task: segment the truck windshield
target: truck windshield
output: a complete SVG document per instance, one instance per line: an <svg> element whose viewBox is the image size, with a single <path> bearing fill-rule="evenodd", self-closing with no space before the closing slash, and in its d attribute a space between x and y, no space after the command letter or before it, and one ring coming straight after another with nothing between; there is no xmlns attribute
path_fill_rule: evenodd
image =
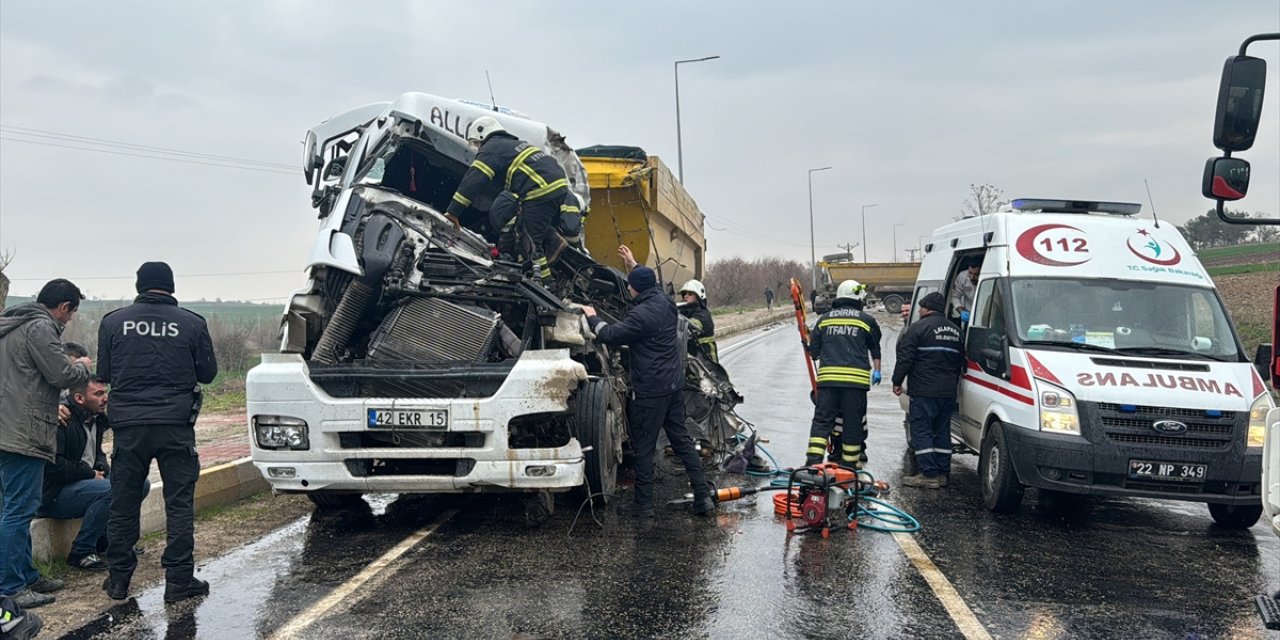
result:
<svg viewBox="0 0 1280 640"><path fill-rule="evenodd" d="M1238 342L1215 290L1207 288L1107 279L1070 280L1039 278L1014 279L1011 289L1017 334L1022 341L1046 345L1060 343L1065 349L1080 344L1112 350L1121 353L1171 359L1192 358L1240 361Z"/></svg>

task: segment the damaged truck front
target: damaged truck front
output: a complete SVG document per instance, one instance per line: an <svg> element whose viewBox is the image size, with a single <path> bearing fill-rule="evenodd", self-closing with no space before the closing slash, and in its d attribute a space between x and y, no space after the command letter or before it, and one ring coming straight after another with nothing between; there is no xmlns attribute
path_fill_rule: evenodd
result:
<svg viewBox="0 0 1280 640"><path fill-rule="evenodd" d="M628 300L622 275L562 245L549 290L530 280L523 265L496 260L489 243L464 220L459 230L441 214L474 154L464 139L471 121L483 115L496 116L508 130L542 148L562 162L574 190L587 197L583 166L555 131L516 113L410 92L393 102L368 105L332 118L308 132L303 168L322 222L308 262L309 282L293 294L284 314L280 353L268 354L247 376L247 402L253 461L276 491L305 493L320 506L341 506L371 492L408 493L522 491L544 496L581 486L605 499L612 494L626 436L624 408L628 384L622 356L592 342L589 330L571 302L591 302L605 318L619 318Z"/></svg>

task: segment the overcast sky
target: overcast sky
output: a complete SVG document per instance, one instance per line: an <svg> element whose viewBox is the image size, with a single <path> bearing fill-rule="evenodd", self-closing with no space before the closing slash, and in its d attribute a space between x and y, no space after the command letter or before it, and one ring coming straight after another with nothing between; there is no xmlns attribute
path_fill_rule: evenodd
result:
<svg viewBox="0 0 1280 640"><path fill-rule="evenodd" d="M1159 216L1180 223L1210 207L1199 193L1202 164L1210 156L1213 109L1222 62L1248 34L1280 30L1280 2L832 2L357 2L225 0L220 3L3 1L0 13L0 251L14 252L12 295L32 295L48 278L71 277L93 297L132 296L133 272L145 260L166 260L178 273L178 298L279 299L304 282L303 267L317 223L300 169L301 141L308 128L345 109L412 91L487 101L486 68L499 101L562 130L575 147L599 143L637 145L677 165L672 61L719 54L720 60L680 66L685 184L708 217L709 257L809 256L807 169L832 165L813 182L818 255L861 240L861 204L879 204L867 211L868 258L889 260L895 223L899 258L931 230L957 215L971 183L992 183L1010 195L1139 201L1150 214L1142 179L1148 179ZM1268 98L1258 145L1242 155L1254 164L1254 183L1243 209L1280 214L1280 47L1268 42L1253 49L1268 59ZM65 148L90 144L53 136L78 136L273 163L246 170Z"/></svg>

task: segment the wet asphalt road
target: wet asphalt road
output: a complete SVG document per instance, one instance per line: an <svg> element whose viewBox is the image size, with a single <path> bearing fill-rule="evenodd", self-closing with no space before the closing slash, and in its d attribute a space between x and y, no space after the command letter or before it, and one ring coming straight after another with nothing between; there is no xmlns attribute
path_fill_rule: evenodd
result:
<svg viewBox="0 0 1280 640"><path fill-rule="evenodd" d="M518 499L377 497L368 510L343 514L315 513L221 558L201 562L199 575L213 583L213 593L202 602L164 608L157 588L114 610L112 618L83 629L78 638L236 638L270 636L291 622L303 638L374 638L707 637L720 638L963 637L962 628L893 535L869 531L787 535L767 495L724 504L710 521L672 510L641 524L614 516L612 506L575 516L577 506L562 500L551 520L537 529L526 526ZM899 405L885 384L870 393L870 471L895 486L887 498L919 519L924 529L912 536L985 631L997 638L1159 637L1267 637L1252 606L1254 594L1280 589L1280 541L1260 525L1243 532L1217 528L1203 505L1128 499L1056 500L1029 490L1020 511L1009 515L991 514L979 504L975 456L956 457L951 486L939 492L897 487L905 448ZM801 460L812 410L795 327L780 325L722 344L723 362L747 400L738 413L755 424L782 466ZM370 563L454 509L458 512L380 571L365 570ZM317 614L311 606L358 575L372 577ZM688 483L670 466L659 484L659 498L676 498ZM887 320L884 367L888 378L897 323ZM744 482L734 475L720 480L724 485Z"/></svg>

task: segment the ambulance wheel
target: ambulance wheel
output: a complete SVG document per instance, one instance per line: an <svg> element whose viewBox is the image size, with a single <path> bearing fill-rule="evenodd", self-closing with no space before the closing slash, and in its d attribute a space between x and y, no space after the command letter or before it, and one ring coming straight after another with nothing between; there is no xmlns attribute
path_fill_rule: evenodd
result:
<svg viewBox="0 0 1280 640"><path fill-rule="evenodd" d="M364 503L362 494L356 493L344 493L324 491L311 491L306 494L308 498L318 509L327 511L349 509L356 507Z"/></svg>
<svg viewBox="0 0 1280 640"><path fill-rule="evenodd" d="M990 425L982 443L979 462L979 475L983 502L988 509L1001 513L1010 513L1017 509L1022 499L1024 489L1017 477L1003 437L1003 424L997 420Z"/></svg>
<svg viewBox="0 0 1280 640"><path fill-rule="evenodd" d="M1262 504L1248 505L1234 505L1210 503L1208 509L1214 521L1225 528L1238 529L1246 529L1256 524L1262 513Z"/></svg>
<svg viewBox="0 0 1280 640"><path fill-rule="evenodd" d="M608 379L593 379L586 381L578 391L575 414L575 421L579 443L584 449L590 447L584 454L585 464L586 487L582 497L592 497L599 503L608 503L616 489L618 469L622 460L622 450L624 419L620 402Z"/></svg>
<svg viewBox="0 0 1280 640"><path fill-rule="evenodd" d="M883 298L883 305L886 311L891 314L899 314L905 301L901 295L895 294L889 294Z"/></svg>

